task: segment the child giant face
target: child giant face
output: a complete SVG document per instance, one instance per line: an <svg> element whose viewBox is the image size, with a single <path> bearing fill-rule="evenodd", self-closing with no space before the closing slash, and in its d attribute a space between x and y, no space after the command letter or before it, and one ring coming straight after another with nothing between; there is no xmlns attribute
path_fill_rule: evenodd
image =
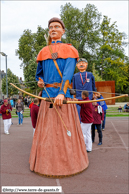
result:
<svg viewBox="0 0 129 194"><path fill-rule="evenodd" d="M86 71L88 65L89 64L83 61L80 62L76 64L78 65L76 65L80 72L82 72Z"/></svg>

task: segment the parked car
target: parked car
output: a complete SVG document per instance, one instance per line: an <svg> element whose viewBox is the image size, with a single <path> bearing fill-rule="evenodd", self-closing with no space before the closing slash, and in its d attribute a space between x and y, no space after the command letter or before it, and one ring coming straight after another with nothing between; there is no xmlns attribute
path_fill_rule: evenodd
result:
<svg viewBox="0 0 129 194"><path fill-rule="evenodd" d="M3 101L4 100L0 99L0 105L3 105Z"/></svg>

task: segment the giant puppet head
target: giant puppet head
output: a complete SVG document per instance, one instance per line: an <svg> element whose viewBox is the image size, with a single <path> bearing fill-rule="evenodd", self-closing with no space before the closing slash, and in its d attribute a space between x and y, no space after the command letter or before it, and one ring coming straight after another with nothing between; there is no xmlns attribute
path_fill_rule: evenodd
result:
<svg viewBox="0 0 129 194"><path fill-rule="evenodd" d="M86 71L88 64L87 60L83 58L80 58L77 63L76 65L79 71L82 72Z"/></svg>
<svg viewBox="0 0 129 194"><path fill-rule="evenodd" d="M57 40L61 41L61 38L65 31L65 26L63 22L63 21L58 18L54 18L56 17L52 18L51 18L48 23L49 33L49 35L52 41L59 41Z"/></svg>

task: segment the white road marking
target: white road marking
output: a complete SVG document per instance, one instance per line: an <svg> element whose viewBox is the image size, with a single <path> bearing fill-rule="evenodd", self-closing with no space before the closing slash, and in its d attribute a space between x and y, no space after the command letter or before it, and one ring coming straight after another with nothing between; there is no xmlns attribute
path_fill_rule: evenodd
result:
<svg viewBox="0 0 129 194"><path fill-rule="evenodd" d="M124 146L124 147L127 151L128 153L128 147L126 147L126 145L122 138L118 132L116 128L112 122L111 120L111 123L113 126L116 132L120 138Z"/></svg>
<svg viewBox="0 0 129 194"><path fill-rule="evenodd" d="M57 186L61 186L59 179L56 179ZM62 190L62 194L66 194L63 192L63 188Z"/></svg>

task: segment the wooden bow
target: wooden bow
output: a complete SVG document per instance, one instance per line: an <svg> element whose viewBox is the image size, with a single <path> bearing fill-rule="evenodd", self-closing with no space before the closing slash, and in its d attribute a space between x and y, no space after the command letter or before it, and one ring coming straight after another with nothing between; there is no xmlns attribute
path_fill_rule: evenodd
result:
<svg viewBox="0 0 129 194"><path fill-rule="evenodd" d="M124 97L128 97L128 94L122 94L124 95L113 97L107 98L96 100L81 101L71 101L63 100L63 104L80 104L87 103L96 102L105 101L113 99L115 99ZM51 100L54 102L54 99L49 100L51 99L47 98L44 98L30 93L23 90L16 86L12 83L9 84L16 88L20 91L30 96L37 98L41 100L45 100L46 101L51 102Z"/></svg>

